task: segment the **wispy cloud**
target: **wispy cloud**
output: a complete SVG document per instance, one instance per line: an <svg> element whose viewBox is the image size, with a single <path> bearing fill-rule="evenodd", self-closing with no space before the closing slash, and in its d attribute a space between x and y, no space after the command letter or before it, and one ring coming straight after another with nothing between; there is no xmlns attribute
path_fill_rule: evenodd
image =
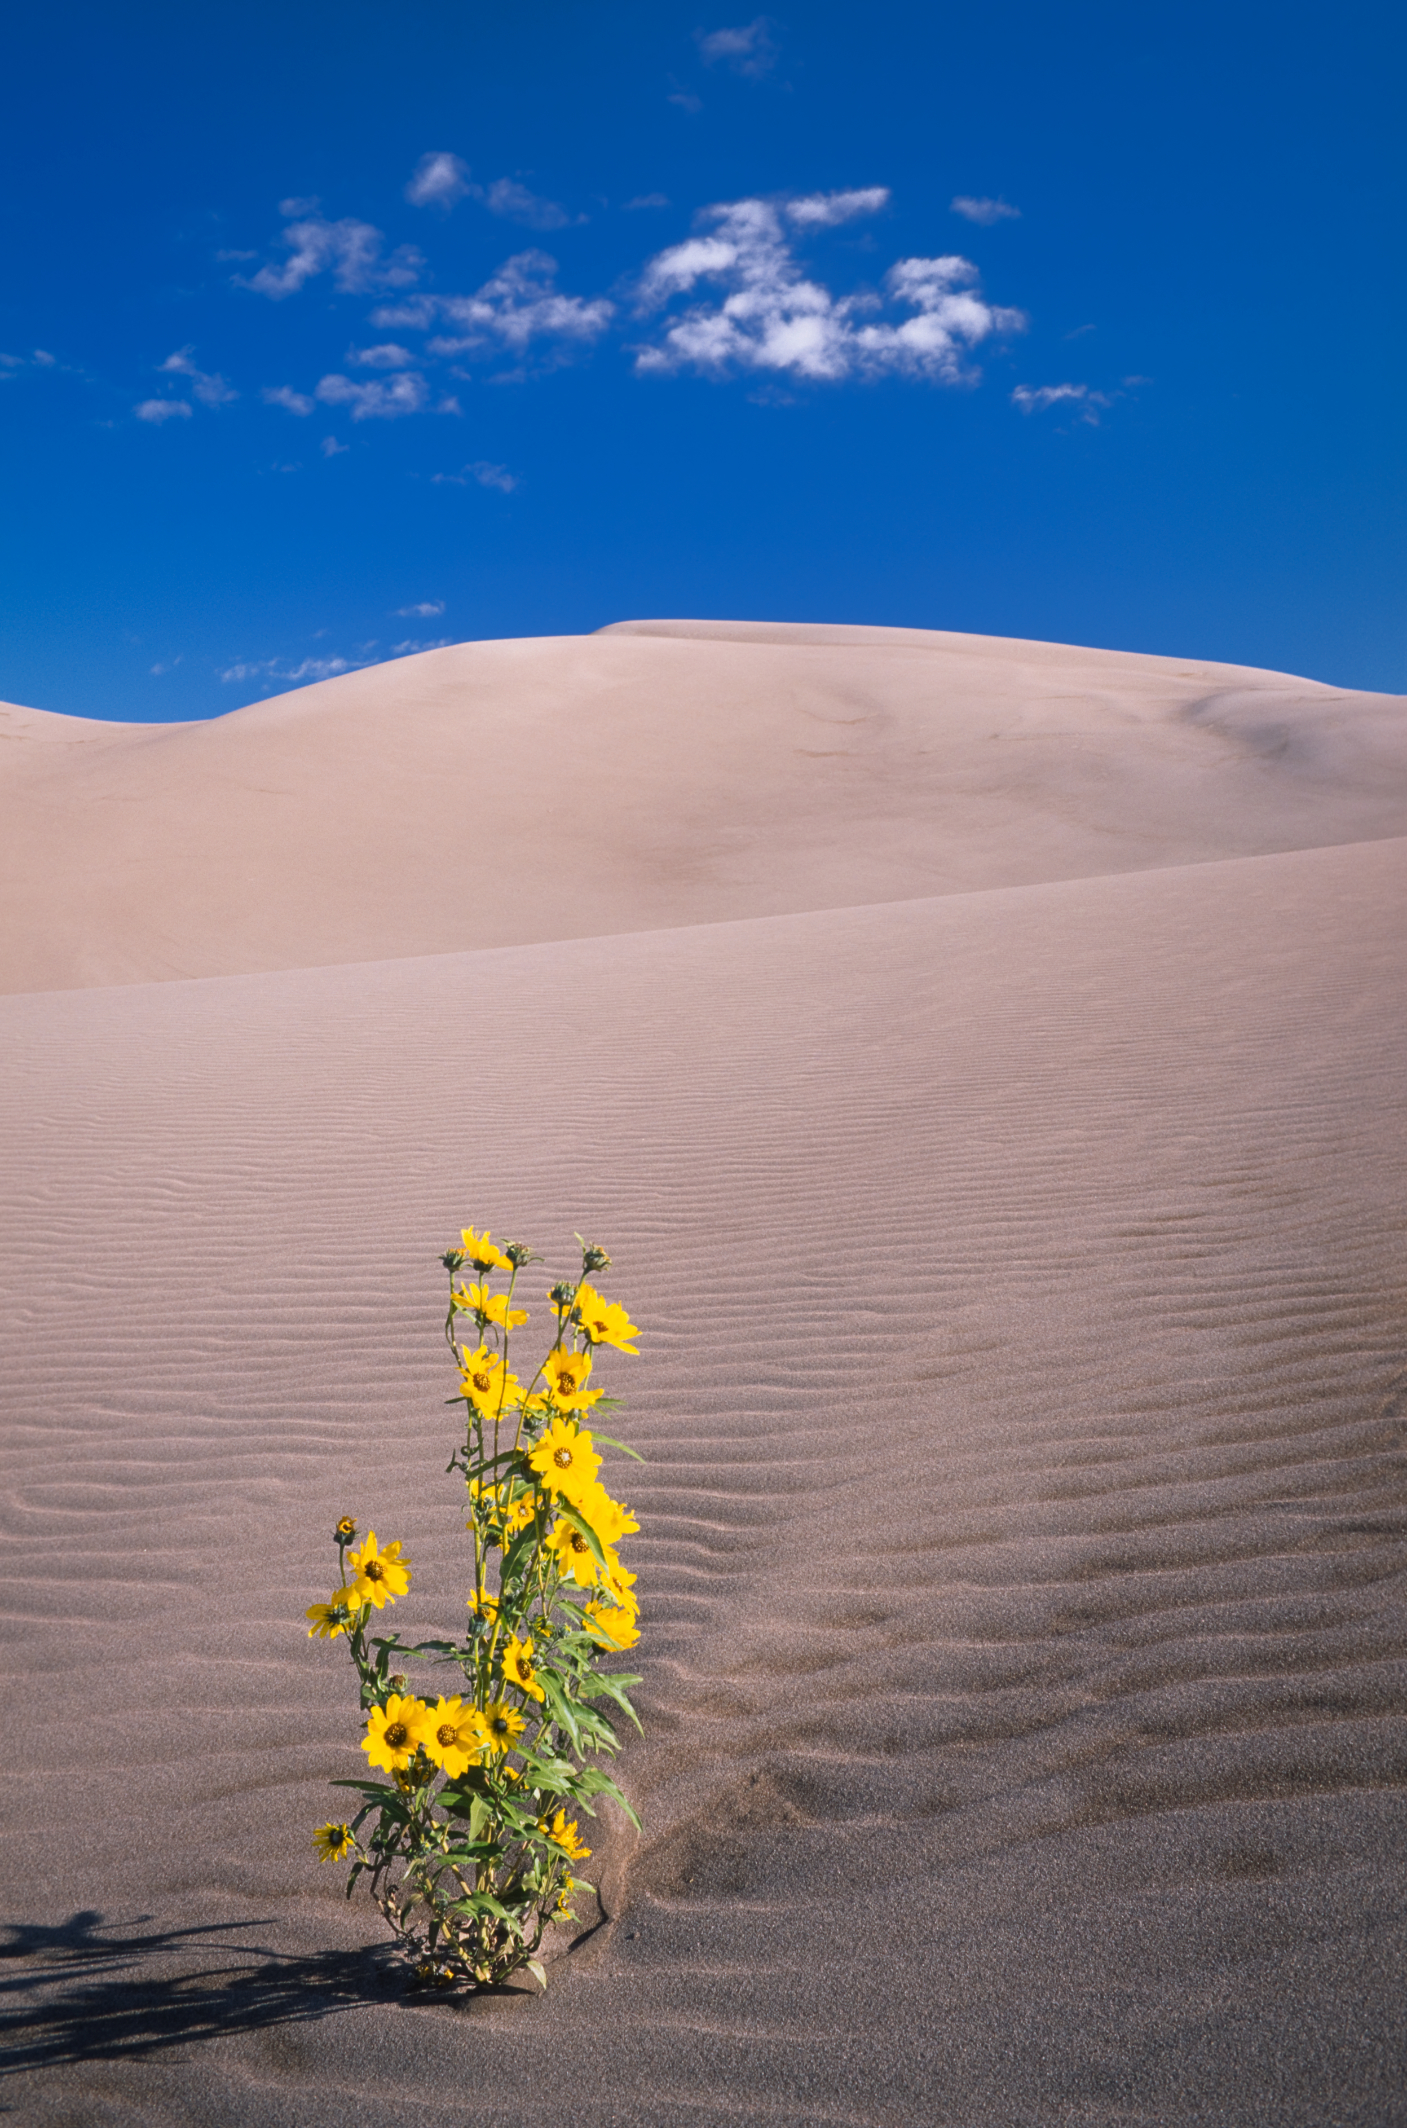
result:
<svg viewBox="0 0 1407 2128"><path fill-rule="evenodd" d="M448 646L452 639L445 638L427 641L417 640L407 640L392 646L392 656L399 656L424 652Z"/></svg>
<svg viewBox="0 0 1407 2128"><path fill-rule="evenodd" d="M528 227L544 231L558 229L586 221L586 216L572 214L555 202L538 196L517 181L502 177L486 188L472 188L490 212Z"/></svg>
<svg viewBox="0 0 1407 2128"><path fill-rule="evenodd" d="M707 64L723 63L736 73L749 79L759 79L772 69L779 56L779 48L772 34L776 24L763 14L746 26L721 28L710 32L696 32L695 37L701 56Z"/></svg>
<svg viewBox="0 0 1407 2128"><path fill-rule="evenodd" d="M383 328L428 330L435 321L454 327L453 333L430 342L430 354L441 357L507 348L522 354L535 342L555 342L559 347L589 344L608 328L616 307L606 298L585 299L560 293L555 284L557 262L545 253L530 250L512 258L472 296L426 296L402 305L385 307L373 314L373 323Z"/></svg>
<svg viewBox="0 0 1407 2128"><path fill-rule="evenodd" d="M951 200L951 211L979 226L991 226L1004 220L1021 218L1021 210L1000 199L959 195Z"/></svg>
<svg viewBox="0 0 1407 2128"><path fill-rule="evenodd" d="M623 211L632 211L667 208L671 203L669 196L656 192L635 197L623 203Z"/></svg>
<svg viewBox="0 0 1407 2128"><path fill-rule="evenodd" d="M382 257L383 234L372 225L348 217L335 222L313 215L292 221L280 237L290 256L278 264L267 264L251 277L235 277L237 285L279 300L298 292L312 279L329 271L337 288L345 294L414 286L426 261L414 246L402 245L386 257ZM285 201L281 211L296 214L311 204L305 201Z"/></svg>
<svg viewBox="0 0 1407 2128"><path fill-rule="evenodd" d="M1010 393L1012 401L1026 416L1064 402L1080 407L1080 418L1092 425L1098 425L1098 416L1094 409L1109 407L1113 402L1111 397L1084 384L1063 383L1038 387L1019 385Z"/></svg>
<svg viewBox="0 0 1407 2128"><path fill-rule="evenodd" d="M158 662L152 665L149 670L151 676L164 676L172 670L182 662L182 655L178 654L166 662Z"/></svg>
<svg viewBox="0 0 1407 2128"><path fill-rule="evenodd" d="M788 219L800 227L831 227L859 217L876 213L888 204L891 195L888 187L871 187L859 189L801 196L784 202L783 210Z"/></svg>
<svg viewBox="0 0 1407 2128"><path fill-rule="evenodd" d="M58 367L57 358L46 350L35 348L29 358L7 353L0 353L0 378L16 374L19 370L32 366L42 370Z"/></svg>
<svg viewBox="0 0 1407 2128"><path fill-rule="evenodd" d="M439 600L412 604L394 610L394 617L408 617L430 618L437 617L445 612L445 601Z"/></svg>
<svg viewBox="0 0 1407 2128"><path fill-rule="evenodd" d="M308 657L295 666L286 665L278 658L255 661L237 661L218 673L221 682L232 683L271 679L295 684L325 679L356 668L360 662L337 657L321 659Z"/></svg>
<svg viewBox="0 0 1407 2128"><path fill-rule="evenodd" d="M162 372L183 376L191 380L192 392L195 399L206 406L214 408L234 401L239 395L220 374L203 372L193 363L193 346L188 346L173 353L159 366Z"/></svg>
<svg viewBox="0 0 1407 2128"><path fill-rule="evenodd" d="M884 275L883 294L869 291L842 299L803 272L791 248L784 220L817 226L874 210L889 197L884 187L860 192L810 196L789 202L748 199L710 208L699 217L701 233L658 254L646 267L638 290L643 309L659 308L708 280L721 284L725 294L717 302L694 305L665 330L660 341L637 352L637 370L659 373L689 369L716 376L739 370L785 373L818 380L894 375L948 384L973 381L964 353L990 336L1024 329L1022 313L987 304L976 291L977 268L957 256L901 259ZM898 324L876 317L890 303L915 313Z"/></svg>
<svg viewBox="0 0 1407 2128"><path fill-rule="evenodd" d="M423 154L405 190L405 196L413 204L424 207L436 207L446 212L471 190L469 167L452 153L441 151Z"/></svg>
<svg viewBox="0 0 1407 2128"><path fill-rule="evenodd" d="M323 456L329 459L337 455L344 454L350 450L350 446L341 442L333 435L328 435L321 440L320 449Z"/></svg>
<svg viewBox="0 0 1407 2128"><path fill-rule="evenodd" d="M431 396L425 378L417 371L404 371L386 380L358 383L339 373L324 376L316 388L316 399L324 404L349 407L353 421L399 418L424 411Z"/></svg>
<svg viewBox="0 0 1407 2128"><path fill-rule="evenodd" d="M355 366L383 369L405 368L413 365L416 359L412 352L394 343L388 343L364 349L350 348L344 359Z"/></svg>
<svg viewBox="0 0 1407 2128"><path fill-rule="evenodd" d="M667 98L668 102L695 115L703 109L702 99L696 94L674 83L671 75L672 88Z"/></svg>
<svg viewBox="0 0 1407 2128"><path fill-rule="evenodd" d="M519 483L519 478L502 465L484 461L476 461L466 465L459 473L437 473L430 476L433 484L451 484L467 486L470 482L506 493L512 492Z"/></svg>
<svg viewBox="0 0 1407 2128"><path fill-rule="evenodd" d="M164 398L153 398L137 404L134 410L138 419L153 425L160 426L173 419L189 419L192 415L192 405L184 399Z"/></svg>
<svg viewBox="0 0 1407 2128"><path fill-rule="evenodd" d="M278 406L299 417L311 415L315 409L315 401L309 396L285 385L264 388L261 395L265 403Z"/></svg>

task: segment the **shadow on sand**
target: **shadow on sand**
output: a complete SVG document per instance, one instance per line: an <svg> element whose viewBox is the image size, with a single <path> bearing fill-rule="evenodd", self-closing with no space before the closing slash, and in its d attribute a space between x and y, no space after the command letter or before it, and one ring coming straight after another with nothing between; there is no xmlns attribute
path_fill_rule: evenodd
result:
<svg viewBox="0 0 1407 2128"><path fill-rule="evenodd" d="M299 1956L283 1955L258 1943L234 1943L230 1936L273 1926L266 1918L163 1931L121 1933L105 1928L101 1912L79 1911L58 1927L10 1924L0 1948L0 2038L4 2073L95 2059L144 2058L208 2039L286 2024L316 2022L371 2003L465 2003L468 1999L416 1990L388 1945Z"/></svg>

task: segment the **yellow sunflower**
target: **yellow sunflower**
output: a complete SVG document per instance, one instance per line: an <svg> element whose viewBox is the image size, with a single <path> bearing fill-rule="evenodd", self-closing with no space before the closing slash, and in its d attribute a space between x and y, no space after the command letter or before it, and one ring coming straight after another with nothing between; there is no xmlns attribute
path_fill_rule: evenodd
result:
<svg viewBox="0 0 1407 2128"><path fill-rule="evenodd" d="M564 1496L574 1503L595 1481L602 1459L595 1451L590 1432L580 1430L575 1422L555 1416L549 1428L529 1458L531 1467L537 1472L544 1489Z"/></svg>
<svg viewBox="0 0 1407 2128"><path fill-rule="evenodd" d="M329 1640L347 1632L355 1623L365 1601L353 1588L345 1587L334 1591L328 1603L312 1605L304 1614L311 1620L308 1637L317 1637Z"/></svg>
<svg viewBox="0 0 1407 2128"><path fill-rule="evenodd" d="M503 1651L501 1660L504 1677L527 1695L540 1702L545 1701L545 1689L537 1682L533 1660L533 1643L531 1639L521 1640L514 1634Z"/></svg>
<svg viewBox="0 0 1407 2128"><path fill-rule="evenodd" d="M545 1817L539 1820L537 1829L564 1850L571 1861L588 1859L592 1852L580 1839L578 1833L578 1820L567 1822L564 1809L559 1809L550 1824Z"/></svg>
<svg viewBox="0 0 1407 2128"><path fill-rule="evenodd" d="M451 1298L454 1307L461 1312L471 1313L500 1328L513 1328L529 1320L528 1311L509 1308L507 1295L502 1293L490 1293L486 1285L480 1284L452 1290Z"/></svg>
<svg viewBox="0 0 1407 2128"><path fill-rule="evenodd" d="M586 1282L578 1288L575 1305L584 1332L593 1345L605 1343L625 1352L638 1355L638 1347L627 1341L640 1334L638 1328L630 1322L626 1310L618 1303L608 1302Z"/></svg>
<svg viewBox="0 0 1407 2128"><path fill-rule="evenodd" d="M392 1694L383 1707L372 1707L368 1713L368 1730L360 1747L368 1753L369 1764L397 1775L405 1772L419 1747L425 1741L430 1711L420 1699Z"/></svg>
<svg viewBox="0 0 1407 2128"><path fill-rule="evenodd" d="M330 1823L317 1829L313 1836L313 1844L321 1861L341 1860L354 1846L354 1834L346 1823Z"/></svg>
<svg viewBox="0 0 1407 2128"><path fill-rule="evenodd" d="M636 1644L640 1638L635 1612L622 1606L609 1606L593 1601L585 1607L585 1617L601 1636L616 1650L625 1650Z"/></svg>
<svg viewBox="0 0 1407 2128"><path fill-rule="evenodd" d="M479 1234L471 1227L462 1231L462 1254L480 1273L488 1273L500 1269L511 1269L511 1261L491 1240L488 1229Z"/></svg>
<svg viewBox="0 0 1407 2128"><path fill-rule="evenodd" d="M526 1725L523 1715L506 1703L490 1702L483 1711L486 1734L485 1741L487 1749L500 1754L512 1749Z"/></svg>
<svg viewBox="0 0 1407 2128"><path fill-rule="evenodd" d="M493 1353L481 1343L477 1350L462 1361L461 1393L483 1417L496 1421L506 1412L514 1408L521 1394L519 1381L507 1368L502 1357Z"/></svg>
<svg viewBox="0 0 1407 2128"><path fill-rule="evenodd" d="M499 1601L498 1597L489 1592L482 1590L469 1595L466 1606L478 1616L492 1623L496 1617Z"/></svg>
<svg viewBox="0 0 1407 2128"><path fill-rule="evenodd" d="M548 1402L559 1411L574 1411L586 1409L601 1399L602 1391L585 1389L584 1385L591 1372L592 1362L590 1353L573 1353L557 1347L550 1355L542 1368Z"/></svg>
<svg viewBox="0 0 1407 2128"><path fill-rule="evenodd" d="M483 1717L474 1706L465 1707L460 1695L449 1699L441 1698L427 1711L423 1744L426 1755L450 1777L457 1777L480 1762L484 1741Z"/></svg>
<svg viewBox="0 0 1407 2128"><path fill-rule="evenodd" d="M402 1557L399 1540L380 1548L374 1529L370 1529L360 1549L349 1554L348 1564L355 1578L350 1585L359 1605L371 1604L379 1609L409 1589L411 1561Z"/></svg>
<svg viewBox="0 0 1407 2128"><path fill-rule="evenodd" d="M593 1587L601 1576L596 1558L586 1538L566 1518L559 1518L547 1540L547 1548L554 1556L558 1572L563 1579L572 1579L581 1587ZM607 1553L608 1565L611 1556Z"/></svg>
<svg viewBox="0 0 1407 2128"><path fill-rule="evenodd" d="M573 1503L605 1546L617 1544L623 1536L638 1532L640 1526L626 1506L613 1500L598 1480L573 1495Z"/></svg>

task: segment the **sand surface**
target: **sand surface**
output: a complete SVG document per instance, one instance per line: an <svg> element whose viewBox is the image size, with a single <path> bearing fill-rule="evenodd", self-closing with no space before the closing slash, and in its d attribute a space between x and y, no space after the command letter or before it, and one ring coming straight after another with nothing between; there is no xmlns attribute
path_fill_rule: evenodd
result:
<svg viewBox="0 0 1407 2128"><path fill-rule="evenodd" d="M706 2128L706 2123L1390 2127L1405 2121L1407 1383L1404 705L1266 674L975 638L642 622L584 641L465 645L168 733L14 711L0 753L0 806L27 826L0 1013L0 1299L5 1337L6 2041L0 2103L20 2122L356 2128ZM418 1571L395 1623L428 1635L462 1602L436 1254L466 1220L527 1236L563 1271L573 1227L608 1241L644 1354L619 1362L644 1608L642 1719L621 1766L646 1834L600 1822L600 1925L555 1955L551 1984L457 2009L400 1992L370 1910L348 1905L307 1844L360 1755L345 1663L301 1634L343 1511L406 1539ZM799 729L847 707L861 720L823 770L801 765ZM476 717L461 782L446 732ZM505 780L494 807L475 781L487 752ZM59 875L88 838L85 892Z"/></svg>

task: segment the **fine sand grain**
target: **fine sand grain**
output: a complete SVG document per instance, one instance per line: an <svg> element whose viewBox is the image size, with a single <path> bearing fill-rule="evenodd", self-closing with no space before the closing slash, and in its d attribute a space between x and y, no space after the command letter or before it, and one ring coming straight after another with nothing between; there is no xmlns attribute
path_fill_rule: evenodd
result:
<svg viewBox="0 0 1407 2128"><path fill-rule="evenodd" d="M1407 1853L1407 1282L1404 1278L1404 719L1401 705L1259 674L976 638L651 623L578 643L468 645L166 735L17 713L15 784L98 842L91 919L29 844L27 931L9 965L35 988L0 998L0 1287L6 1343L8 2073L0 2098L25 2123L278 2128L710 2128L716 2123L1394 2128L1407 2119L1401 2007ZM461 1576L437 1253L468 1218L548 1250L527 1294L536 1314L574 1227L607 1241L644 1350L611 1370L645 1466L612 1473L640 1517L642 1720L620 1766L646 1832L600 1820L591 1929L556 1950L550 1984L459 2008L403 1995L363 1909L308 1847L360 1757L345 1661L298 1628L327 1583L336 1513L407 1539L417 1574L394 1622L416 1638L453 1624ZM514 756L502 812L481 823L472 781L450 884L470 941L437 953L419 883L446 830L427 732L450 717L451 680L480 656L505 727L517 668L525 721L581 713L558 743L602 807L621 782L621 841L588 831L580 922L569 922L573 845L533 811L574 792ZM340 932L307 883L335 852L294 766L326 747L343 705L361 812L337 878L356 893L356 835L371 834L387 929ZM680 658L740 754L660 724L641 756L654 656ZM824 786L794 765L790 717L849 700L874 727ZM992 783L975 730L998 698L1035 764ZM280 843L256 786L279 756L287 815ZM219 900L244 834L255 893ZM514 861L528 879L517 902L481 873Z"/></svg>

